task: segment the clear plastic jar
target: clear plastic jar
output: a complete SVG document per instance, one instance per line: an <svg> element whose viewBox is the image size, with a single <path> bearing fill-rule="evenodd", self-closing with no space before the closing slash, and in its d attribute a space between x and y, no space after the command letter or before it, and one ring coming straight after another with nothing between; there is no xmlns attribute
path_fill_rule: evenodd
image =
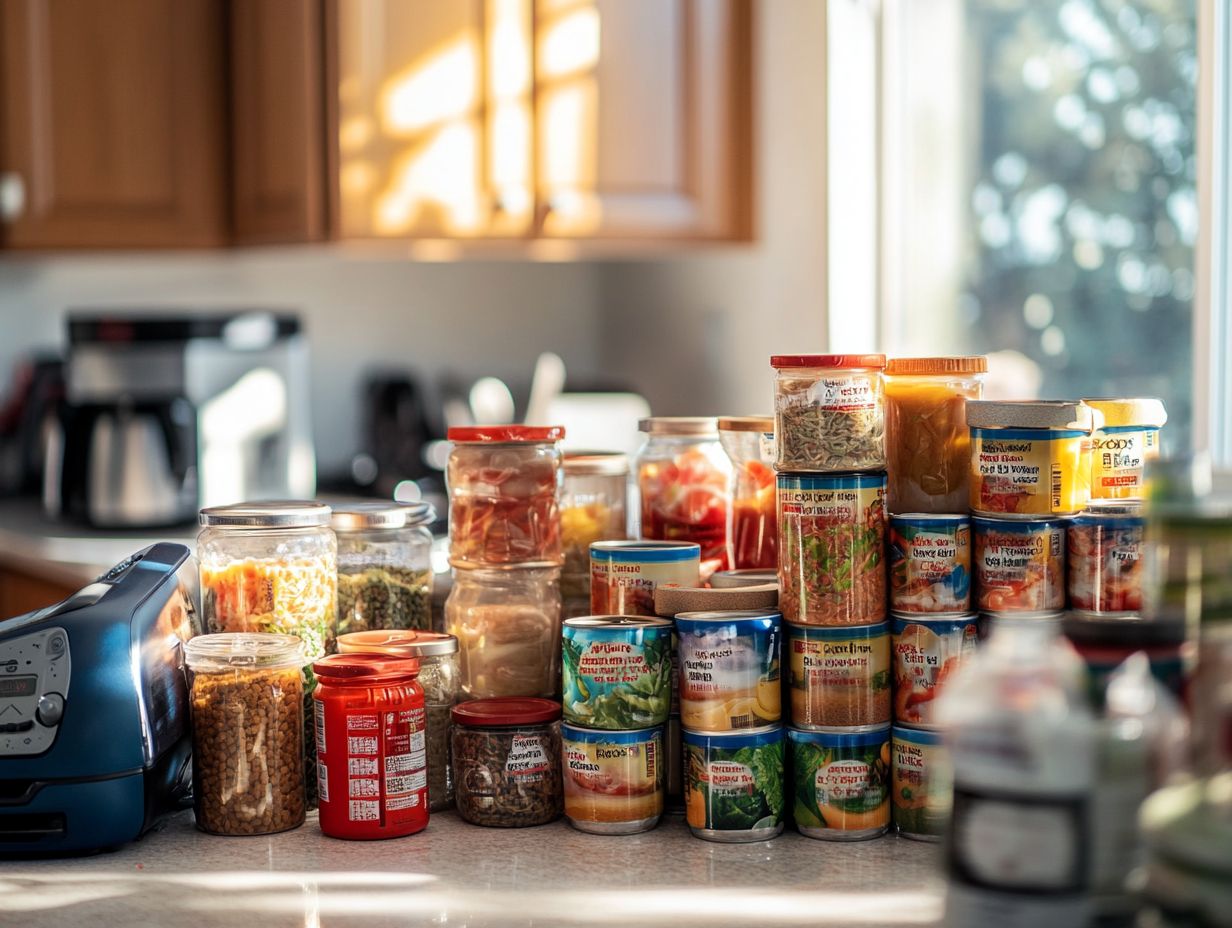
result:
<svg viewBox="0 0 1232 928"><path fill-rule="evenodd" d="M203 509L198 519L203 529L197 539L204 627L211 632L262 632L297 635L304 643L305 664L322 656L332 646L337 606L337 543L330 525L331 508L323 503L290 501L248 503Z"/></svg>
<svg viewBox="0 0 1232 928"><path fill-rule="evenodd" d="M886 467L884 400L882 374L887 359L881 354L858 355L776 355L770 359L775 372L776 469L780 472L822 473L881 470Z"/></svg>
<svg viewBox="0 0 1232 928"><path fill-rule="evenodd" d="M970 471L970 432L966 418L966 401L981 399L988 359L977 356L890 359L885 371L886 447L889 478L888 501L889 512L951 513L964 511L968 507Z"/></svg>
<svg viewBox="0 0 1232 928"><path fill-rule="evenodd" d="M338 542L338 635L373 629L430 629L433 574L430 560L432 535L428 526L435 520L435 511L429 503L400 504L392 501L353 503L333 508L332 524Z"/></svg>
<svg viewBox="0 0 1232 928"><path fill-rule="evenodd" d="M450 563L459 568L522 566L560 566L563 562L559 505L562 482L560 441L565 435L562 427L501 426L452 427L447 434L453 444L446 473L450 499Z"/></svg>
<svg viewBox="0 0 1232 928"><path fill-rule="evenodd" d="M590 544L596 541L621 540L628 537L626 505L629 469L627 456L618 452L565 452L563 464L564 486L561 503L562 542L564 549L564 565L561 581L564 616L588 615L590 608Z"/></svg>
<svg viewBox="0 0 1232 928"><path fill-rule="evenodd" d="M416 659L419 663L418 681L424 692L427 726L426 730L428 783L431 811L438 811L453 806L454 785L449 756L450 712L459 695L460 675L457 640L454 636L427 631L403 630L357 632L338 637L339 653L369 653Z"/></svg>
<svg viewBox="0 0 1232 928"><path fill-rule="evenodd" d="M727 556L730 569L773 568L777 566L777 530L775 476L772 467L774 455L774 421L772 417L723 417L718 420L720 442L732 465L729 492L731 497L727 522Z"/></svg>
<svg viewBox="0 0 1232 928"><path fill-rule="evenodd" d="M194 804L198 828L221 835L261 835L292 829L303 823L306 811L304 744L304 697L301 669L306 659L300 638L290 635L229 633L198 636L184 646L189 679L193 737Z"/></svg>
<svg viewBox="0 0 1232 928"><path fill-rule="evenodd" d="M446 630L458 639L461 677L460 689L462 699L517 696L552 697L559 696L561 648L560 568L454 570L454 584L445 605Z"/></svg>
<svg viewBox="0 0 1232 928"><path fill-rule="evenodd" d="M728 484L732 465L719 442L716 419L707 417L656 417L640 420L639 429L649 435L638 455L636 464L640 503L641 537L645 539L694 542L700 544L703 580L715 571L727 569L727 543Z"/></svg>

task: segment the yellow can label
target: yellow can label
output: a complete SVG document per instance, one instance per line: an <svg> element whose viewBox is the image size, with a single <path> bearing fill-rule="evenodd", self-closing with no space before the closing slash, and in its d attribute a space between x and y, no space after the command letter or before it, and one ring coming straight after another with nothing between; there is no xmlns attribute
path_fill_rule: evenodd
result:
<svg viewBox="0 0 1232 928"><path fill-rule="evenodd" d="M1093 440L1091 497L1095 499L1121 499L1142 497L1145 490L1144 474L1146 462L1159 456L1158 428L1124 427L1109 427L1095 433Z"/></svg>
<svg viewBox="0 0 1232 928"><path fill-rule="evenodd" d="M1079 430L993 429L972 428L971 508L978 513L1004 517L1071 514L1082 510L1089 503L1091 484L1091 437Z"/></svg>

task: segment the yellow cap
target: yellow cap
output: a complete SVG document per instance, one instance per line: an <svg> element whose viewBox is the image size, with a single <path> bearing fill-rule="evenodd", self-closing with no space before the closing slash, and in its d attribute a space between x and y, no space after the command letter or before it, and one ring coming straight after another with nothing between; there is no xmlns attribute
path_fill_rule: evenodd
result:
<svg viewBox="0 0 1232 928"><path fill-rule="evenodd" d="M1163 401L1153 398L1123 398L1117 399L1095 398L1082 401L1103 414L1105 427L1115 427L1138 426L1149 428L1160 428L1167 422L1167 414Z"/></svg>

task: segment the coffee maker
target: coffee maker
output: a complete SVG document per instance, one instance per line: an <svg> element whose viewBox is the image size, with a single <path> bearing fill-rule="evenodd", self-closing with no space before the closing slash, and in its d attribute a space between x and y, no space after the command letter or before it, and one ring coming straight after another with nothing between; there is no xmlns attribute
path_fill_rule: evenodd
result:
<svg viewBox="0 0 1232 928"><path fill-rule="evenodd" d="M200 507L248 500L312 497L316 487L310 420L307 345L298 320L294 315L250 311L184 315L77 311L69 314L65 401L48 439L43 495L46 512L105 528L155 528L191 522Z"/></svg>

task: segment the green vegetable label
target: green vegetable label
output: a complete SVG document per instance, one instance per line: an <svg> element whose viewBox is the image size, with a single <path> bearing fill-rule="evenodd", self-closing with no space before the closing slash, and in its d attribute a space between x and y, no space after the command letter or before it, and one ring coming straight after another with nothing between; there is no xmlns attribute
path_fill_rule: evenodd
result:
<svg viewBox="0 0 1232 928"><path fill-rule="evenodd" d="M671 648L669 628L612 630L573 628L566 626L563 644L562 682L563 714L566 721L580 726L609 730L631 730L662 724L666 721L671 701Z"/></svg>
<svg viewBox="0 0 1232 928"><path fill-rule="evenodd" d="M776 828L782 820L784 802L783 789L784 772L782 740L730 749L716 746L717 736L702 736L703 743L687 743L686 818L692 828L722 831L744 831Z"/></svg>
<svg viewBox="0 0 1232 928"><path fill-rule="evenodd" d="M888 827L890 814L889 729L884 731L847 735L792 731L794 812L797 824L802 831L825 830L858 832L884 830Z"/></svg>

